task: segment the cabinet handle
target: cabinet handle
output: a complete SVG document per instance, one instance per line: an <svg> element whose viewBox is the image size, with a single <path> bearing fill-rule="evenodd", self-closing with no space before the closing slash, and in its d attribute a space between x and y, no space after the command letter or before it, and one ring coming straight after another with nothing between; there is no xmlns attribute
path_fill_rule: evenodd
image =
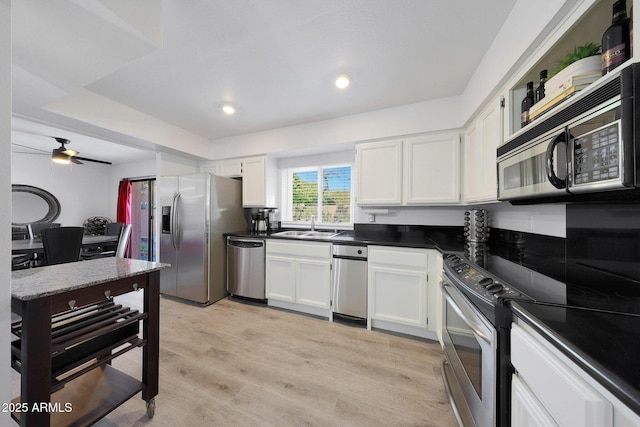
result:
<svg viewBox="0 0 640 427"><path fill-rule="evenodd" d="M138 287L138 283L134 283L132 286L133 290L137 292L140 290L139 285Z"/></svg>
<svg viewBox="0 0 640 427"><path fill-rule="evenodd" d="M68 303L69 308L72 310L76 310L77 308L76 304L76 300L69 300Z"/></svg>
<svg viewBox="0 0 640 427"><path fill-rule="evenodd" d="M111 296L111 292L112 291L108 290L104 292L104 294L107 300L111 301L112 299L113 301L113 296Z"/></svg>

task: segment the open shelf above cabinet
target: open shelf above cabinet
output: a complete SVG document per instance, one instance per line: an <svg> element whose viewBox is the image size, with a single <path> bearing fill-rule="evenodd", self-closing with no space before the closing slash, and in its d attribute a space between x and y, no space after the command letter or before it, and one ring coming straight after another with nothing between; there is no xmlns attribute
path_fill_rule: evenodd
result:
<svg viewBox="0 0 640 427"><path fill-rule="evenodd" d="M521 130L521 103L526 94L526 88L527 82L534 82L534 89L538 86L540 79L540 71L547 69L549 74L549 80L556 69L567 53L573 52L577 47L592 43L600 45L605 31L611 25L612 17L612 7L615 0L585 0L576 2L576 7L574 13L570 14L558 26L559 30L550 32L540 45L540 49L530 58L530 63L526 64L522 72L510 86L511 107L510 112L510 125L505 140L509 139ZM633 0L627 0L627 14L631 16L633 4ZM599 78L593 83L597 85L603 79ZM538 116L543 118L546 113ZM633 62L633 58L627 62ZM618 68L624 67L626 63Z"/></svg>

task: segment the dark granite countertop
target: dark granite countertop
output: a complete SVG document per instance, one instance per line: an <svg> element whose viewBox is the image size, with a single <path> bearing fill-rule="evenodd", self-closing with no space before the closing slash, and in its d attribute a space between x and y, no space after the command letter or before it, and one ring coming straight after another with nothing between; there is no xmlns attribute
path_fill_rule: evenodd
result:
<svg viewBox="0 0 640 427"><path fill-rule="evenodd" d="M267 239L284 239L288 240L328 242L339 244L360 244L418 248L437 249L443 251L459 251L463 249L462 227L448 226L396 226L373 224L355 224L354 230L338 231L339 235L329 238L298 238L290 236L276 236L279 231L261 232L263 233L247 232L229 233L225 236Z"/></svg>
<svg viewBox="0 0 640 427"><path fill-rule="evenodd" d="M12 272L11 287L12 298L25 301L67 292L111 281L134 276L162 269L169 266L169 264L157 262L150 262L124 258L111 257L85 261L53 265L16 271Z"/></svg>
<svg viewBox="0 0 640 427"><path fill-rule="evenodd" d="M511 303L513 314L526 322L637 414L640 414L640 365L636 346L640 335L640 319L638 315L549 304L533 303L519 301Z"/></svg>

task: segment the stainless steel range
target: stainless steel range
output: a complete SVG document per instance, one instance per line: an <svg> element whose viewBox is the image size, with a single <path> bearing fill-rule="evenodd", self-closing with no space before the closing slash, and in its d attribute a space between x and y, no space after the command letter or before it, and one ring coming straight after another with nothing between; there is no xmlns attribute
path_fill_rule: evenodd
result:
<svg viewBox="0 0 640 427"><path fill-rule="evenodd" d="M518 299L530 300L530 298L470 261L458 254L450 254L444 257L444 272L441 286L445 300L443 337L444 349L442 368L444 382L459 423L465 426L508 426L510 422L510 376L512 372L509 359L509 330L511 322L511 311L505 304L507 300Z"/></svg>

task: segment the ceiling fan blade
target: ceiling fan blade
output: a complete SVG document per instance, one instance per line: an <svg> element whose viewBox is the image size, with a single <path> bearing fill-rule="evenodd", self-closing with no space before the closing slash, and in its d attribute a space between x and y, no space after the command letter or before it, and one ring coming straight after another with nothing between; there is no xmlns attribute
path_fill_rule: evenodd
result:
<svg viewBox="0 0 640 427"><path fill-rule="evenodd" d="M69 159L72 163L80 165L84 164L83 162L79 161L77 157L73 156L70 156Z"/></svg>
<svg viewBox="0 0 640 427"><path fill-rule="evenodd" d="M93 159L77 156L75 156L71 158L85 161L92 162L109 165L112 165L112 163L107 161Z"/></svg>
<svg viewBox="0 0 640 427"><path fill-rule="evenodd" d="M37 151L43 153L49 154L50 152L47 150L43 150L36 148L31 147L12 142L11 145L18 147L19 147L30 150ZM40 154L38 153L31 153L34 154Z"/></svg>

